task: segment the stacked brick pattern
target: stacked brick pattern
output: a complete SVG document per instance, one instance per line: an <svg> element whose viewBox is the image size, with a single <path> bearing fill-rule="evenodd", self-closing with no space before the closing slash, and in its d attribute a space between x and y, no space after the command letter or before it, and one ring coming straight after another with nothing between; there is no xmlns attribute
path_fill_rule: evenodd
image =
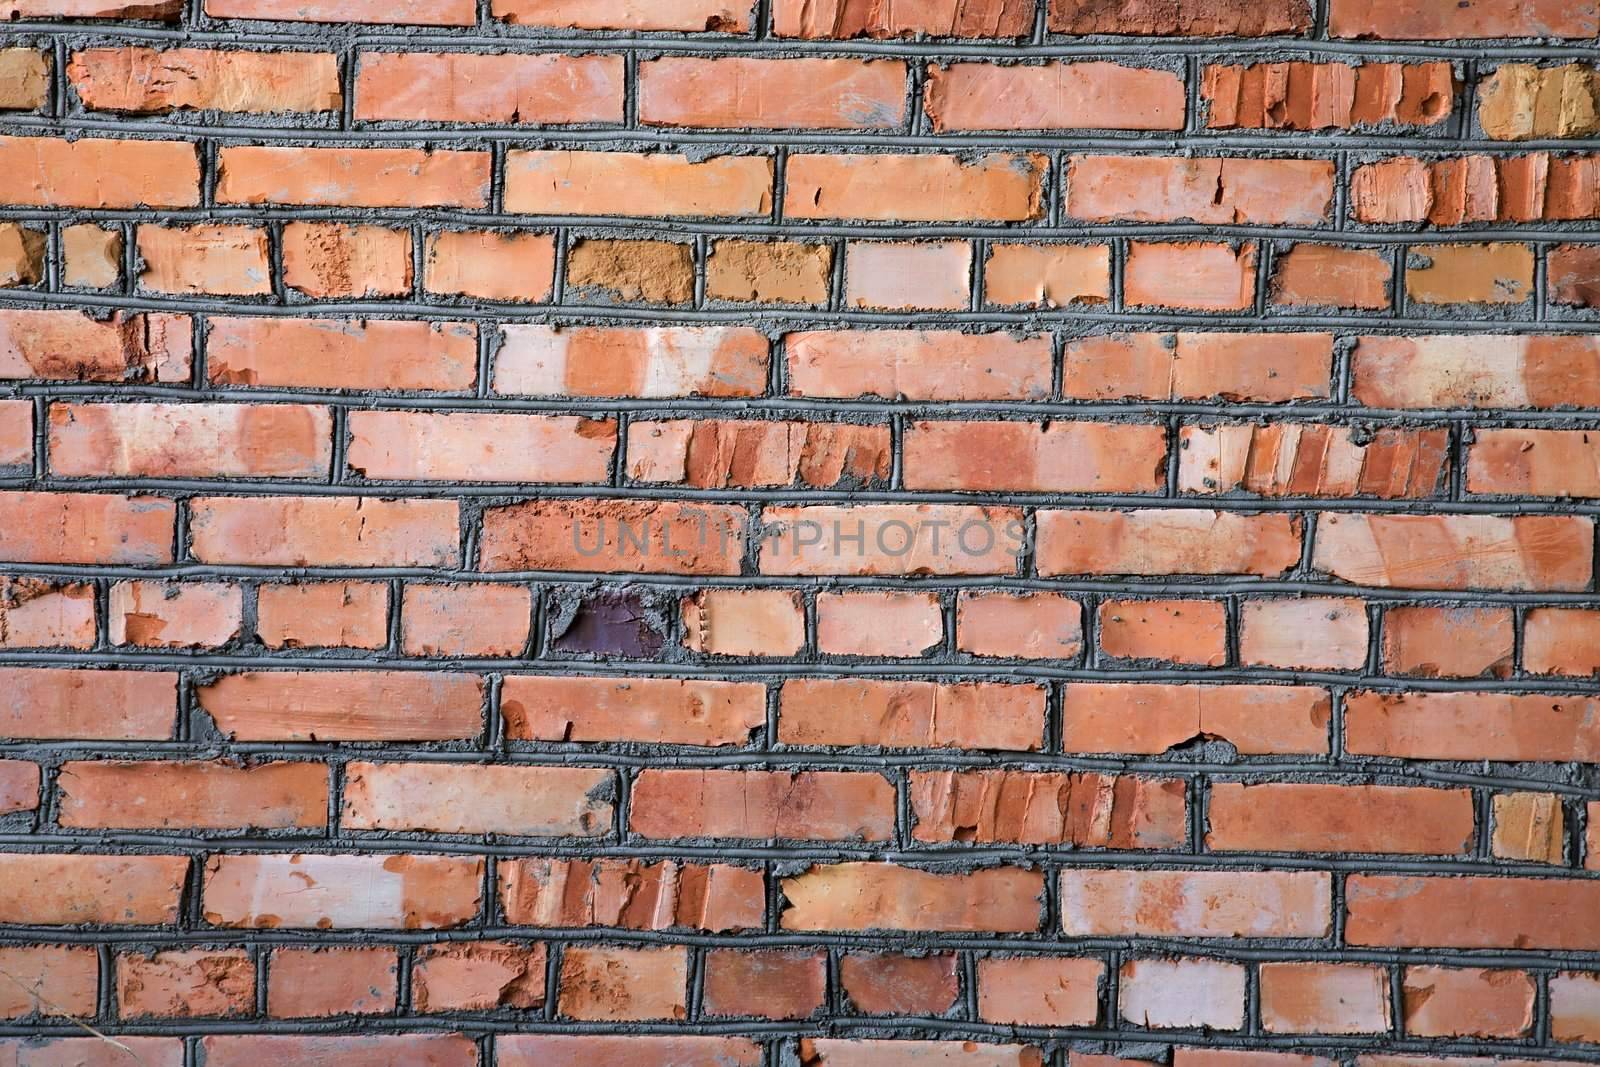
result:
<svg viewBox="0 0 1600 1067"><path fill-rule="evenodd" d="M4 0L0 56L0 1062L7 1065L804 1065L1415 1067L1600 1059L1600 600L1595 570L1600 467L1600 5L1584 0L564 0Z"/></svg>

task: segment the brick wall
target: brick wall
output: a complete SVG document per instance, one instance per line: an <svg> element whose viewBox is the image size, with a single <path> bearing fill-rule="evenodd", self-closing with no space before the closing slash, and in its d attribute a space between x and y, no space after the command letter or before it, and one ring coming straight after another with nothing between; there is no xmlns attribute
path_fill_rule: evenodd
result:
<svg viewBox="0 0 1600 1067"><path fill-rule="evenodd" d="M1417 1067L1600 1059L1600 601L1594 567L1600 475L1600 8L1594 0L769 0L241 0L237 0L3 0L0 71L0 1064L858 1067L862 1065Z"/></svg>

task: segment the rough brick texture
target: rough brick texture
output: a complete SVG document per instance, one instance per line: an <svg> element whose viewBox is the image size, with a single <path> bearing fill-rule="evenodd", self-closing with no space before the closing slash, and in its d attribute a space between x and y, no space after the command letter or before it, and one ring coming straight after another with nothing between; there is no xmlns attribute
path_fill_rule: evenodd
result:
<svg viewBox="0 0 1600 1067"><path fill-rule="evenodd" d="M1600 1061L1600 76L1597 0L0 0L0 1067L592 1067L1522 1067Z"/></svg>

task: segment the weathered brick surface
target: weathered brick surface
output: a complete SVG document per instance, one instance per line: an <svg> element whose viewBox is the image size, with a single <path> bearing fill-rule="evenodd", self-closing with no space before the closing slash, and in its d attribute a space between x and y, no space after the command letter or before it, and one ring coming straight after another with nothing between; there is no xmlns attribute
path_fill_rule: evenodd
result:
<svg viewBox="0 0 1600 1067"><path fill-rule="evenodd" d="M916 1067L1512 1067L1593 1059L1600 1044L1600 607L1594 522L1600 517L1600 5L1577 0L0 0L0 1027L0 1066Z"/></svg>

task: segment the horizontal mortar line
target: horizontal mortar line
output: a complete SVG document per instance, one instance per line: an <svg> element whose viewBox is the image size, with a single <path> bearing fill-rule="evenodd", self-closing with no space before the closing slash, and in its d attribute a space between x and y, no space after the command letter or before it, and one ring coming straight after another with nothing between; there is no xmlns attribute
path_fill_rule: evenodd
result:
<svg viewBox="0 0 1600 1067"><path fill-rule="evenodd" d="M451 1032L471 1036L541 1034L572 1036L672 1036L745 1037L759 1044L807 1037L862 1040L946 1040L993 1039L996 1045L1038 1044L1070 1039L1193 1047L1207 1051L1274 1050L1306 1055L1321 1051L1333 1057L1358 1052L1480 1056L1517 1056L1525 1063L1532 1054L1546 1061L1594 1062L1593 1053L1581 1045L1537 1046L1526 1041L1395 1039L1386 1033L1366 1035L1250 1035L1238 1030L1176 1031L1129 1026L1048 1027L986 1023L939 1017L859 1017L831 1015L811 1021L775 1022L762 1019L705 1019L691 1023L645 1022L591 1022L545 1018L537 1010L490 1013L433 1013L404 1016L366 1016L358 1020L321 1020L109 1021L95 1028L115 1037L152 1036L182 1038L240 1035L392 1035ZM83 1036L83 1028L45 1021L37 1026L0 1026L0 1036Z"/></svg>
<svg viewBox="0 0 1600 1067"><path fill-rule="evenodd" d="M377 390L367 392L254 388L28 382L0 382L0 397L39 397L59 401L168 401L315 404L355 410L498 412L538 412L614 418L618 411L664 418L679 416L765 417L822 416L819 421L869 415L886 418L895 414L948 421L1003 417L1011 421L1071 421L1105 417L1120 421L1152 422L1152 415L1188 415L1199 421L1265 419L1273 422L1327 420L1339 424L1368 421L1411 423L1462 422L1482 430L1502 422L1525 426L1549 424L1550 428L1584 428L1600 419L1600 408L1500 409L1385 409L1301 401L1276 404L1149 401L900 401L868 398L846 399L795 397L703 398L678 397L657 399L480 397L467 394L398 394ZM1269 498L1293 502L1301 497Z"/></svg>
<svg viewBox="0 0 1600 1067"><path fill-rule="evenodd" d="M659 124L514 125L423 120L361 120L355 129L313 125L258 125L247 121L187 122L174 118L99 118L96 112L84 111L59 117L18 114L0 116L0 131L107 132L212 139L226 147L229 140L335 142L356 146L377 142L529 142L534 145L615 143L619 145L699 144L738 147L839 148L899 147L954 150L1110 152L1132 148L1140 154L1188 152L1197 149L1284 153L1284 158L1307 158L1307 153L1352 151L1523 155L1532 152L1580 152L1600 149L1600 137L1506 141L1478 137L1456 138L1424 131L1377 135L1270 132L1131 130L1089 127L1046 134L1034 130L968 130L931 134L909 134L890 128L841 129L722 127L694 127Z"/></svg>
<svg viewBox="0 0 1600 1067"><path fill-rule="evenodd" d="M1199 761L1180 751L1171 759L957 750L875 750L871 752L779 748L731 751L675 745L599 744L511 742L492 751L424 749L395 743L361 742L325 743L171 742L0 742L0 751L11 757L40 760L53 765L76 759L118 759L201 760L237 757L307 759L340 766L353 762L415 762L486 766L576 766L621 772L662 768L739 770L802 767L809 770L884 773L901 770L977 771L1001 768L1009 770L1135 774L1190 780L1200 778L1257 782L1265 775L1303 776L1334 780L1323 784L1389 784L1422 788L1433 783L1497 789L1536 789L1576 798L1600 799L1600 782L1590 787L1550 779L1552 770L1573 768L1573 763L1522 763L1502 765L1527 771L1524 775L1490 773L1483 762L1455 763L1346 755L1343 759L1240 756L1229 762Z"/></svg>
<svg viewBox="0 0 1600 1067"><path fill-rule="evenodd" d="M314 854L322 856L421 854L455 857L496 856L503 862L530 858L615 859L773 862L808 866L841 863L892 864L908 868L967 868L995 865L1019 866L1047 877L1080 869L1126 868L1142 871L1250 873L1264 871L1394 876L1407 875L1506 877L1569 884L1600 883L1600 872L1494 860L1416 859L1390 855L1382 858L1291 853L1197 854L1147 851L1134 853L990 846L915 850L821 845L810 841L802 848L773 845L758 847L727 843L711 846L665 840L649 846L604 844L591 839L568 843L499 840L484 842L375 836L370 838L286 837L200 838L176 834L76 833L0 834L0 847L6 855L61 855L60 848L94 848L99 855L147 855L153 850L175 850L220 856Z"/></svg>
<svg viewBox="0 0 1600 1067"><path fill-rule="evenodd" d="M1315 593L1383 601L1600 606L1600 592L1445 590L1353 586L1324 580L1284 580L1225 578L1198 581L1183 575L1112 579L1020 577L1015 575L939 576L897 575L863 576L837 575L804 575L800 576L659 574L626 572L488 571L416 567L258 566L188 563L139 567L3 562L0 571L15 575L78 578L234 578L263 580L412 578L424 580L588 585L604 580L646 587L750 588L785 587L832 589L895 587L922 590L987 589L1168 596L1179 595L1201 596Z"/></svg>
<svg viewBox="0 0 1600 1067"><path fill-rule="evenodd" d="M1600 799L1600 788L1549 780L1549 771L1573 764L1529 763L1505 765L1527 769L1528 775L1496 775L1483 770L1483 762L1459 764L1472 770L1455 772L1434 762L1399 761L1389 757L1300 758L1241 756L1230 762L1197 761L1181 751L1169 759L1041 753L1001 753L944 749L911 751L880 750L867 754L852 751L775 749L733 751L663 744L642 755L637 745L590 745L550 742L536 752L533 742L513 742L492 751L423 749L396 743L96 742L0 742L0 751L9 757L41 760L52 765L88 759L113 760L202 761L238 757L303 760L341 767L353 762L426 763L456 766L569 767L623 772L661 769L792 770L889 774L896 771L965 772L1001 769L1012 772L1133 774L1185 780L1206 779L1259 784L1264 775L1314 777L1326 784L1382 784L1422 789L1436 782L1486 788L1529 789L1579 798Z"/></svg>
<svg viewBox="0 0 1600 1067"><path fill-rule="evenodd" d="M1436 497L1415 499L1331 498L1275 498L1187 495L1095 494L1001 490L960 492L905 490L711 489L684 487L619 486L597 483L575 485L526 482L353 481L337 483L255 479L174 479L126 477L54 478L0 478L0 490L65 492L172 493L186 496L271 498L309 496L453 500L486 498L492 508L552 500L635 500L734 505L764 504L798 508L883 505L936 505L974 509L1084 510L1088 509L1201 510L1253 515L1339 513L1512 516L1530 514L1600 517L1600 498L1534 499L1484 496L1459 502ZM665 554L669 546L662 544L650 549ZM948 532L953 543L958 526ZM623 519L632 529L637 520Z"/></svg>
<svg viewBox="0 0 1600 1067"><path fill-rule="evenodd" d="M899 312L735 308L632 307L604 304L459 305L400 301L298 304L281 304L210 298L14 290L0 292L0 307L43 310L92 307L176 313L201 313L224 317L336 320L352 318L514 324L590 324L729 325L781 329L788 332L829 331L840 326L865 326L938 331L955 326L992 325L1000 329L1024 328L1038 332L1059 332L1071 326L1194 328L1263 334L1315 331L1359 335L1386 335L1423 331L1446 336L1467 333L1509 336L1600 333L1600 318L1539 322L1525 318L1469 319L1445 317L1368 317L1312 315L1190 314L1166 311L1100 311L1068 307L1054 310L965 312L936 310Z"/></svg>
<svg viewBox="0 0 1600 1067"><path fill-rule="evenodd" d="M1047 682L1053 680L1136 684L1142 682L1232 685L1266 683L1384 691L1518 693L1585 696L1600 693L1592 679L1571 680L1538 678L1490 679L1410 678L1262 668L1164 668L1130 667L1125 670L1046 665L1042 663L937 662L857 659L832 662L741 662L669 663L660 661L487 659L359 659L254 654L97 651L93 653L7 650L0 652L0 664L19 666L123 666L147 668L298 670L321 669L331 672L358 670L425 672L496 673L509 677L542 675L600 677L658 676L676 678L769 680L833 678L843 673L853 680L868 678L937 678Z"/></svg>
<svg viewBox="0 0 1600 1067"><path fill-rule="evenodd" d="M1421 228L1337 229L1332 222L1320 227L1169 222L1114 223L1070 222L1055 227L1042 220L988 223L974 220L946 222L851 220L788 220L778 223L762 218L512 214L449 208L367 208L357 205L223 205L204 208L104 209L51 206L0 205L0 220L41 222L118 221L162 223L312 221L415 223L524 230L625 231L682 237L687 231L712 236L890 239L929 238L1007 240L1024 243L1057 239L1069 241L1122 237L1162 240L1202 237L1217 241L1236 239L1295 240L1343 244L1384 244L1516 242L1555 244L1582 237L1600 237L1600 220L1531 224L1526 228L1457 228L1430 230ZM816 314L815 310L802 308L768 312L755 307L732 309L756 315ZM71 297L82 302L111 299L102 293L74 292ZM663 309L630 309L604 304L604 312ZM934 319L946 312L907 313ZM331 306L386 306L375 302L369 305L336 304ZM30 292L31 299L41 299L45 294Z"/></svg>
<svg viewBox="0 0 1600 1067"><path fill-rule="evenodd" d="M1593 58L1592 44L1575 39L1572 45L1527 38L1468 40L1455 44L1413 40L1377 41L1321 39L1304 36L1237 37L1118 36L1049 34L1045 43L974 38L822 40L744 35L714 36L642 31L574 31L500 23L462 28L418 27L414 34L373 24L330 23L291 24L239 19L225 20L226 30L22 19L7 23L7 34L64 36L90 46L125 39L177 44L291 46L333 49L368 46L494 48L528 48L584 52L627 48L647 52L766 56L849 55L884 57L1009 59L1123 56L1147 61L1153 55L1255 56L1275 61L1286 55L1369 57L1386 62L1425 59L1478 60L1492 47L1495 59Z"/></svg>
<svg viewBox="0 0 1600 1067"><path fill-rule="evenodd" d="M1095 954L1115 951L1230 959L1248 963L1306 959L1420 965L1430 964L1514 967L1541 972L1600 964L1600 953L1568 950L1464 949L1391 949L1327 944L1323 939L1181 939L1159 936L1121 938L1069 936L1055 932L1002 935L897 930L712 934L684 930L668 932L602 928L525 927L490 924L470 928L422 931L359 928L315 930L228 928L194 929L163 927L89 929L18 925L0 926L0 944L37 943L147 946L153 943L238 945L263 948L287 948L333 944L428 945L490 939L533 941L672 945L693 948L759 947L845 949L879 946L1024 955L1053 954Z"/></svg>

